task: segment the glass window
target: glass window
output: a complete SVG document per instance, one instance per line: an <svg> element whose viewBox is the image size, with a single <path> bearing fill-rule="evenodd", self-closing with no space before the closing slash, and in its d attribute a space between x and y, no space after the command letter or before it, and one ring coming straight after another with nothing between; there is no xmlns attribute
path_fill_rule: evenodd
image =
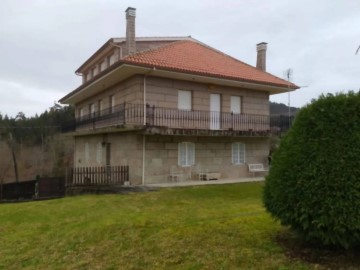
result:
<svg viewBox="0 0 360 270"><path fill-rule="evenodd" d="M236 165L240 164L244 164L245 162L245 144L238 142L234 142L232 145L232 163Z"/></svg>
<svg viewBox="0 0 360 270"><path fill-rule="evenodd" d="M195 165L195 144L191 142L182 142L178 144L178 165L183 167Z"/></svg>

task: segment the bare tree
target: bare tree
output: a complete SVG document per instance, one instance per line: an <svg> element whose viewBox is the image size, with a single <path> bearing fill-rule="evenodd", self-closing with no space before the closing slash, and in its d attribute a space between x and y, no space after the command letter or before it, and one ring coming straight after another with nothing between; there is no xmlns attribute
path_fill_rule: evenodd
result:
<svg viewBox="0 0 360 270"><path fill-rule="evenodd" d="M3 198L3 187L4 179L6 175L10 169L11 167L11 163L9 159L2 158L0 165L0 202Z"/></svg>

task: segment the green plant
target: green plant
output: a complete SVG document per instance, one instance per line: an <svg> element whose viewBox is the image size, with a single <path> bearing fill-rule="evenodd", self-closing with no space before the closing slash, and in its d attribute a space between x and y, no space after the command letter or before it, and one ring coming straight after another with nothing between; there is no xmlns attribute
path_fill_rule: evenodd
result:
<svg viewBox="0 0 360 270"><path fill-rule="evenodd" d="M323 95L301 110L298 114L292 127L282 140L278 149L273 156L272 167L267 178L264 189L263 200L266 208L274 217L303 235L307 240L316 241L326 245L335 245L347 248L360 244L360 93L349 92L349 94Z"/></svg>

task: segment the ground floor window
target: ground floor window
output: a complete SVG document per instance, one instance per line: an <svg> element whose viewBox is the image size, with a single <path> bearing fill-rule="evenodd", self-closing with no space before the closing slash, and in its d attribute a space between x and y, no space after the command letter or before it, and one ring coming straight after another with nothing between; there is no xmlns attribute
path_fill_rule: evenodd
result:
<svg viewBox="0 0 360 270"><path fill-rule="evenodd" d="M240 164L244 164L245 162L245 144L239 142L235 142L233 143L232 144L232 163L236 165Z"/></svg>
<svg viewBox="0 0 360 270"><path fill-rule="evenodd" d="M195 165L195 144L191 142L182 142L178 144L178 165L183 167Z"/></svg>

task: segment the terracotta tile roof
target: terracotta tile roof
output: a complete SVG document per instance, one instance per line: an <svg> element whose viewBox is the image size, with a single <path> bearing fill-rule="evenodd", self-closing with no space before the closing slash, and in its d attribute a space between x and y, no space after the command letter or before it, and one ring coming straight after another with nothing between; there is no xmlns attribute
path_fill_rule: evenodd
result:
<svg viewBox="0 0 360 270"><path fill-rule="evenodd" d="M138 53L127 57L121 62L143 66L152 67L169 70L200 75L236 80L284 87L288 87L288 82L270 74L259 70L254 67L249 65L212 48L197 42L185 40L175 42L156 49ZM290 88L298 88L295 84L290 84Z"/></svg>

